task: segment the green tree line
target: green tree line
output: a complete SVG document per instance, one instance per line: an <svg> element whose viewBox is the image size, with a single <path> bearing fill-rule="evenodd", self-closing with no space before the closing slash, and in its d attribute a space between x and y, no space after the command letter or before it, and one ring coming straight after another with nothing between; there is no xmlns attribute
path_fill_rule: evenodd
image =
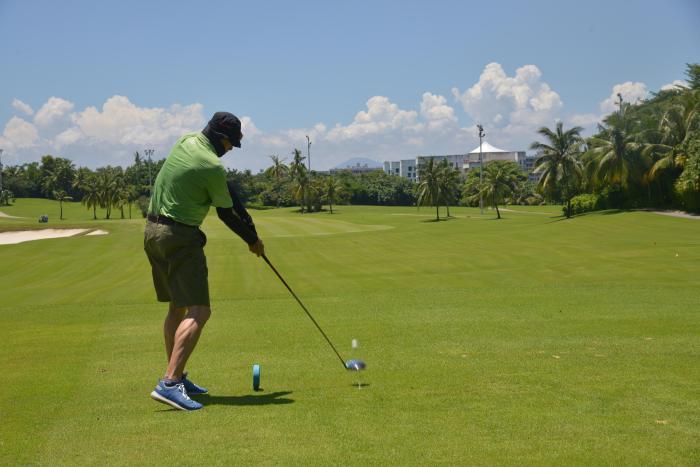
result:
<svg viewBox="0 0 700 467"><path fill-rule="evenodd" d="M60 217L62 218L62 202L77 199L93 212L93 217L97 219L97 208L104 209L105 218L111 218L116 209L121 218L132 217L132 208L136 203L141 211L145 212L150 194L149 180L157 174L164 160L154 162L143 159L137 151L134 158L134 163L125 169L119 166L107 166L92 170L86 167L76 167L70 159L48 155L43 156L40 162L3 167L3 192L9 193L2 198L7 204L15 197L44 197L58 200L61 207Z"/></svg>

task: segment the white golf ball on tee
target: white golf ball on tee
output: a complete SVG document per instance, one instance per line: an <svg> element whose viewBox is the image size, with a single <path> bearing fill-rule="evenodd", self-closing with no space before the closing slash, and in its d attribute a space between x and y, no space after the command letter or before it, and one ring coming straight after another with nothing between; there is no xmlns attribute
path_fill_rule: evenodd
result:
<svg viewBox="0 0 700 467"><path fill-rule="evenodd" d="M357 339L352 339L351 345L353 349L359 348L358 347L359 345Z"/></svg>

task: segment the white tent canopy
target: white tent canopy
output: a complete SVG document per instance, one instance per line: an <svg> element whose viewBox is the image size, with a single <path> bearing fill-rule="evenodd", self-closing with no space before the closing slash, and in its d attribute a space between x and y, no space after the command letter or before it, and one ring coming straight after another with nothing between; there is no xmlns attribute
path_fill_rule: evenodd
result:
<svg viewBox="0 0 700 467"><path fill-rule="evenodd" d="M482 145L481 152L484 153L507 153L511 151L506 151L495 147L490 144L487 142L483 142ZM469 153L470 154L479 154L480 150L479 146L477 146L474 150Z"/></svg>

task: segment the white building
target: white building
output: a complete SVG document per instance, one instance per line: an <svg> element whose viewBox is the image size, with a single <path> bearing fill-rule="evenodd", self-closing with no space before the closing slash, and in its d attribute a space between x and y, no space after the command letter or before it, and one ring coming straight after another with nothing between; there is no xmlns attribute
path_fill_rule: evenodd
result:
<svg viewBox="0 0 700 467"><path fill-rule="evenodd" d="M497 160L504 160L518 163L522 169L525 169L525 165L526 155L525 151L508 151L494 147L487 142L483 142L481 148L478 146L468 154L463 166L465 172L473 168L478 168L480 165L480 151L484 164Z"/></svg>
<svg viewBox="0 0 700 467"><path fill-rule="evenodd" d="M455 169L462 171L463 169L463 165L466 159L464 154L458 154L456 155L443 155L421 156L416 156L416 162L418 169L427 163L429 159L433 159L435 165L440 164L443 160L447 160L449 166Z"/></svg>
<svg viewBox="0 0 700 467"><path fill-rule="evenodd" d="M447 160L450 167L465 173L474 168L478 168L480 165L479 159L480 149L478 145L474 150L466 154L418 156L414 160L410 159L398 161L384 161L384 172L390 174L407 178L413 181L418 181L418 173L421 167L426 164L428 159L433 159L437 165L443 160ZM530 180L538 180L538 175L532 173L535 157L527 157L525 151L508 151L494 147L487 142L483 142L481 146L481 153L484 164L498 160L503 160L515 162L519 165L524 172L528 173Z"/></svg>
<svg viewBox="0 0 700 467"><path fill-rule="evenodd" d="M412 181L416 181L417 179L416 159L406 159L398 161L384 161L384 171L385 173L402 177L407 178Z"/></svg>
<svg viewBox="0 0 700 467"><path fill-rule="evenodd" d="M534 173L536 157L532 156L527 156L525 151L506 151L495 147L486 142L482 143L481 151L484 164L497 160L504 160L516 162L520 166L521 170L528 175L528 180L536 182L539 181L540 175ZM464 168L464 173L472 168L479 167L479 156L480 148L478 146L468 154L468 159L465 163Z"/></svg>

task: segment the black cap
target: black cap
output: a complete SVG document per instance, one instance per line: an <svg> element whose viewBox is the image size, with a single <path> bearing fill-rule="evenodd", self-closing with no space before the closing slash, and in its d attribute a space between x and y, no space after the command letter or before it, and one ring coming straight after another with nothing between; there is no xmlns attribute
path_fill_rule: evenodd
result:
<svg viewBox="0 0 700 467"><path fill-rule="evenodd" d="M242 136L240 120L234 115L228 112L216 112L208 123L204 130L204 133L213 133L217 136L228 139L233 146L240 148Z"/></svg>

